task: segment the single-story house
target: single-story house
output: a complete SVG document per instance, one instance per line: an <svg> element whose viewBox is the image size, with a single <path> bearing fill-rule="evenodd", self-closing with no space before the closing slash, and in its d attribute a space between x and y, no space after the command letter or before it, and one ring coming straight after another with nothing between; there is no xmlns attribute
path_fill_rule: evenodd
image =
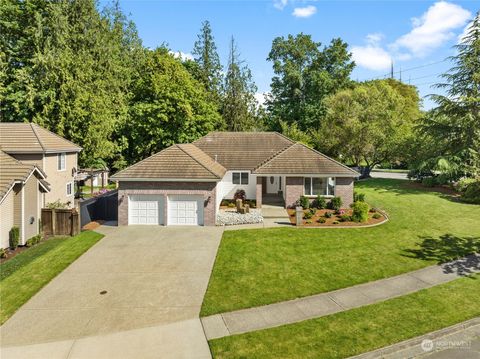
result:
<svg viewBox="0 0 480 359"><path fill-rule="evenodd" d="M285 207L294 206L300 196L304 195L313 199L318 195L328 198L335 196L341 197L346 208L353 202L354 178L358 176L357 172L315 150L275 132L213 132L190 144L175 144L113 175L110 179L118 182L118 194L119 200L118 217L119 225L139 224L172 225L215 225L217 212L223 199L232 199L237 190L243 189L248 199L256 200L258 209L272 198L281 199Z"/></svg>
<svg viewBox="0 0 480 359"><path fill-rule="evenodd" d="M9 248L9 236L10 230L14 227L18 227L20 235L19 245L24 245L28 239L39 233L39 220L41 217L41 209L44 204L44 194L50 191L49 184L45 181L46 175L41 169L34 165L22 163L0 150L0 248Z"/></svg>

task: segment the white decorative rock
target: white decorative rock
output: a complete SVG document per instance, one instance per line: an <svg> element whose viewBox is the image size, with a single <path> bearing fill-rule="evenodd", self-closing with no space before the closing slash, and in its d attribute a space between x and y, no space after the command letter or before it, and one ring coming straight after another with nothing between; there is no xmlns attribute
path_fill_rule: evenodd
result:
<svg viewBox="0 0 480 359"><path fill-rule="evenodd" d="M244 224L263 223L263 217L260 210L256 209L250 209L250 213L243 214L239 213L234 209L230 209L226 210L219 210L216 220L217 225L233 225Z"/></svg>

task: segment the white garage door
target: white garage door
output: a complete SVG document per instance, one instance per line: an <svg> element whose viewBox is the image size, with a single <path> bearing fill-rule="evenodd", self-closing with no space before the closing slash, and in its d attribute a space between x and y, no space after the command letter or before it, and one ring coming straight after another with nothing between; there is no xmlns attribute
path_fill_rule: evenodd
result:
<svg viewBox="0 0 480 359"><path fill-rule="evenodd" d="M163 196L147 195L129 195L129 222L127 223L134 225L156 225L163 224Z"/></svg>
<svg viewBox="0 0 480 359"><path fill-rule="evenodd" d="M168 196L168 225L203 225L203 196L180 196Z"/></svg>

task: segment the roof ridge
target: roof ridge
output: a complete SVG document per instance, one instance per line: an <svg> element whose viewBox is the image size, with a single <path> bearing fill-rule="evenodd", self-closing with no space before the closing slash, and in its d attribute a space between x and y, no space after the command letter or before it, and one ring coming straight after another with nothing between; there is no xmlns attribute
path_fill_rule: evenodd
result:
<svg viewBox="0 0 480 359"><path fill-rule="evenodd" d="M296 144L296 143L290 140L292 143L278 151L268 158L262 162L256 167L254 168L252 172L255 171L269 162L282 153Z"/></svg>
<svg viewBox="0 0 480 359"><path fill-rule="evenodd" d="M35 126L41 129L46 131L62 140L68 142L75 147L76 147L81 150L83 149L82 147L67 139L50 130L38 125L38 124L32 122L31 125L33 131L33 126ZM43 145L41 145L42 147L43 149ZM35 134L37 135L36 132Z"/></svg>
<svg viewBox="0 0 480 359"><path fill-rule="evenodd" d="M128 169L135 167L140 164L149 159L160 154L161 153L174 146L175 145L170 145L170 146L163 149L158 152L155 153L133 164L117 172L113 175L110 177L116 176L121 173L127 170Z"/></svg>
<svg viewBox="0 0 480 359"><path fill-rule="evenodd" d="M193 144L192 143L189 143L185 144L176 144L177 147L191 158L200 165L213 175L218 178L220 178L218 175L208 168L202 163L195 158L189 153L184 149L180 146L183 145L190 145L194 147L203 153L213 161L215 160L211 158L211 157L199 148Z"/></svg>
<svg viewBox="0 0 480 359"><path fill-rule="evenodd" d="M313 151L327 159L332 161L350 171L358 175L360 175L358 172L345 165L334 159L304 144L300 142L296 142L299 144L304 147Z"/></svg>
<svg viewBox="0 0 480 359"><path fill-rule="evenodd" d="M46 150L42 143L42 142L39 137L36 130L33 125L33 123L29 123L32 130L38 141L38 142L40 145L43 151L45 152Z"/></svg>

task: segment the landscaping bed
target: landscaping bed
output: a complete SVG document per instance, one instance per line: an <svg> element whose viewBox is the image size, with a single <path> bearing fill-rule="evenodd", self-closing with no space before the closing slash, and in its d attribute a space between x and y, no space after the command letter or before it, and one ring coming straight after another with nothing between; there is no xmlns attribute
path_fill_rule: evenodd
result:
<svg viewBox="0 0 480 359"><path fill-rule="evenodd" d="M246 214L239 213L234 209L220 209L219 213L217 214L216 223L221 226L226 225L233 225L248 224L263 223L263 217L260 210L254 209L250 209L250 213L244 213Z"/></svg>
<svg viewBox="0 0 480 359"><path fill-rule="evenodd" d="M317 209L314 208L303 210L303 217L302 226L323 227L338 227L349 226L356 227L377 225L387 220L387 216L377 209L371 209L368 214L368 219L364 222L356 222L352 220L353 210L351 209L342 209L338 211L327 209ZM288 209L287 211L289 215L290 221L293 225L297 225L296 220L296 209Z"/></svg>

